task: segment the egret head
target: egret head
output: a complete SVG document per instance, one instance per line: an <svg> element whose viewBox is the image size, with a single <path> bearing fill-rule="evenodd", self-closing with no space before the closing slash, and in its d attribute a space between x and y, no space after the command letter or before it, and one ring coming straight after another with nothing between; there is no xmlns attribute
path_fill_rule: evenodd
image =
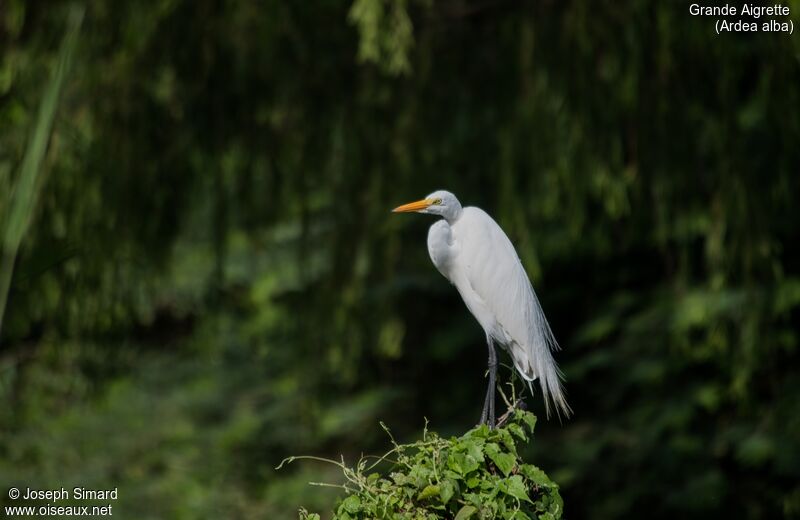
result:
<svg viewBox="0 0 800 520"><path fill-rule="evenodd" d="M429 214L438 215L450 222L456 221L461 214L462 206L454 194L444 190L437 190L421 200L400 206L394 209L393 212L415 212Z"/></svg>

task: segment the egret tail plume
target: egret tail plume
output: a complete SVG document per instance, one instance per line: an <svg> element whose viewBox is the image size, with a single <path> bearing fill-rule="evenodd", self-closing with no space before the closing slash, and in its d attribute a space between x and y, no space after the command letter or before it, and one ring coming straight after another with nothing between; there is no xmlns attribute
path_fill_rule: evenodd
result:
<svg viewBox="0 0 800 520"><path fill-rule="evenodd" d="M569 418L573 412L566 400L565 393L562 383L563 377L560 369L553 363L545 365L540 373L539 381L543 394L547 418L551 416L551 408L555 408L556 414L561 421L562 418Z"/></svg>

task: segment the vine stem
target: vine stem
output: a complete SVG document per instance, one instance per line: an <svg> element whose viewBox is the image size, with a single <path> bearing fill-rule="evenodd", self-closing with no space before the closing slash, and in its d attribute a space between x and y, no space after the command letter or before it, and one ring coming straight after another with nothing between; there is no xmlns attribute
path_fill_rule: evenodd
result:
<svg viewBox="0 0 800 520"><path fill-rule="evenodd" d="M517 399L513 406L510 406L506 412L498 419L497 424L498 428L508 421L516 409L520 407L520 405L524 403L523 399L519 398L521 399Z"/></svg>

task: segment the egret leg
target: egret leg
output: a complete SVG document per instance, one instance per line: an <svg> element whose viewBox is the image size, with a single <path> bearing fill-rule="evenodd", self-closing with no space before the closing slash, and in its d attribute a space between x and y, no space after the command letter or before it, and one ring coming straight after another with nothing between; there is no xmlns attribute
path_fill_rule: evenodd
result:
<svg viewBox="0 0 800 520"><path fill-rule="evenodd" d="M495 428L495 394L496 384L497 362L497 356L494 344L491 338L487 336L487 342L489 354L488 361L489 380L483 410L481 416L480 424L487 424L491 430Z"/></svg>
<svg viewBox="0 0 800 520"><path fill-rule="evenodd" d="M488 388L485 396L484 403L479 424L487 424L488 422L489 404L490 394Z"/></svg>

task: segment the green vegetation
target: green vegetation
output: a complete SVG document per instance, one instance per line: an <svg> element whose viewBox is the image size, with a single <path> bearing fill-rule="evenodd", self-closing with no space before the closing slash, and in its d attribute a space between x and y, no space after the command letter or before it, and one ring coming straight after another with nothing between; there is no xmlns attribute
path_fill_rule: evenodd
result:
<svg viewBox="0 0 800 520"><path fill-rule="evenodd" d="M342 469L346 482L341 486L348 495L339 503L333 518L343 520L384 518L402 520L433 520L441 518L454 518L458 520L493 518L523 520L528 519L555 520L561 518L564 504L557 487L541 469L520 459L517 450L517 442L527 442L534 431L536 417L530 412L514 409L508 423L492 431L482 424L457 438L444 439L426 429L420 441L400 445L393 441L394 448L376 460L363 457L355 467L347 467L344 462L326 461ZM301 519L319 520L319 516L302 510ZM389 466L383 474L372 471L382 463ZM301 457L293 457L284 462L291 462Z"/></svg>
<svg viewBox="0 0 800 520"><path fill-rule="evenodd" d="M33 134L30 139L13 189L0 194L0 213L4 226L0 226L2 242L0 242L0 332L2 332L2 325L16 257L21 242L35 208L37 199L37 189L41 183L42 165L63 84L76 46L78 33L83 15L82 9L73 7L70 13L68 33L60 51L56 71L45 92L38 112ZM12 198L9 193L14 193Z"/></svg>
<svg viewBox="0 0 800 520"><path fill-rule="evenodd" d="M398 219L389 209L442 187L493 215L515 244L557 337L573 419L538 423L536 441L518 452L553 477L571 519L794 518L800 516L800 245L797 237L800 185L800 40L795 33L716 34L709 19L690 16L681 2L339 0L317 2L184 0L79 0L85 14L60 89L55 89L71 29L73 2L5 0L0 8L0 230L8 292L0 341L0 507L9 505L9 486L119 488L116 510L122 518L296 518L298 507L327 512L341 490L307 487L309 481L337 482L337 468L295 464L275 472L284 457L301 453L352 460L381 451L386 439L374 425L383 420L401 444L419 439L422 416L445 438L461 436L478 418L485 392L483 335L454 290L432 267L425 248L426 218ZM791 0L791 19L799 25L800 2ZM539 398L527 400L535 414L544 416Z"/></svg>

